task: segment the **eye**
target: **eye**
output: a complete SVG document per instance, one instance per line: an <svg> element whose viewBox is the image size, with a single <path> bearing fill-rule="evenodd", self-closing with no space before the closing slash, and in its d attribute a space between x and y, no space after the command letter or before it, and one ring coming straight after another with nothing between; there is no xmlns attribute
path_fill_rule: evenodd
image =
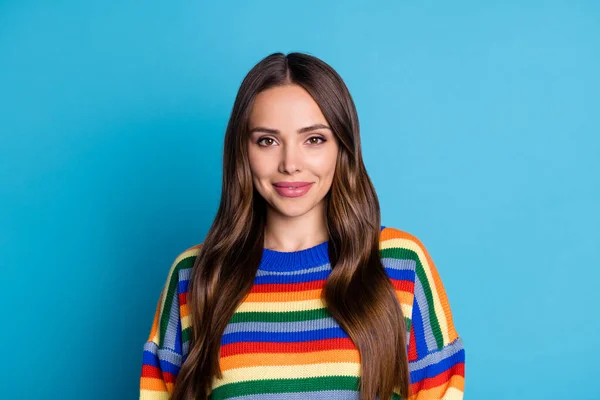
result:
<svg viewBox="0 0 600 400"><path fill-rule="evenodd" d="M312 139L316 139L321 140L321 142L313 143L315 142L311 143L317 145L325 142L326 140L323 138L319 136L313 136L308 139L310 142Z"/></svg>
<svg viewBox="0 0 600 400"><path fill-rule="evenodd" d="M273 141L273 139L268 137L262 137L264 138L260 138L256 143L260 145L260 143L264 140L268 140ZM265 147L270 147L270 145L266 145L268 146L262 146Z"/></svg>

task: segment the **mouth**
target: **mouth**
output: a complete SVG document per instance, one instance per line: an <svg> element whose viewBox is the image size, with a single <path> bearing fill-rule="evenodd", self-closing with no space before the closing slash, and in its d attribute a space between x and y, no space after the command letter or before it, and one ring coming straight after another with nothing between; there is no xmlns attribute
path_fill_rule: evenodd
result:
<svg viewBox="0 0 600 400"><path fill-rule="evenodd" d="M281 182L273 185L275 190L279 195L283 197L292 198L304 196L308 192L309 192L313 184L312 182L308 183L296 184L289 183L283 184Z"/></svg>
<svg viewBox="0 0 600 400"><path fill-rule="evenodd" d="M304 187L309 185L313 182L279 182L273 184L274 186L279 188L296 189Z"/></svg>

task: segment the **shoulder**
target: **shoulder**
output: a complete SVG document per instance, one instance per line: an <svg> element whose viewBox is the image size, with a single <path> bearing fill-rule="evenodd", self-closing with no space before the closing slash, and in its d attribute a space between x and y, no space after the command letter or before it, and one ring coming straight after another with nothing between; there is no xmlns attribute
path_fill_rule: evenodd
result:
<svg viewBox="0 0 600 400"><path fill-rule="evenodd" d="M177 254L168 271L165 286L165 292L174 294L182 292L182 283L186 283L188 281L191 270L193 267L195 260L199 253L202 246L202 243L187 248Z"/></svg>
<svg viewBox="0 0 600 400"><path fill-rule="evenodd" d="M439 274L430 254L426 247L418 237L408 232L395 228L382 226L380 237L380 252L382 261L386 269L391 266L396 265L403 265L405 269L410 267L414 275L413 280L429 281L430 285L436 283L441 286Z"/></svg>
<svg viewBox="0 0 600 400"><path fill-rule="evenodd" d="M382 225L380 233L380 250L382 254L382 258L407 258L412 259L415 261L425 262L429 255L426 248L418 237L406 231L396 228Z"/></svg>
<svg viewBox="0 0 600 400"><path fill-rule="evenodd" d="M414 292L414 285L419 281L433 281L438 276L435 265L427 249L419 238L413 234L397 228L386 226L382 226L380 234L380 254L383 266L391 280L397 287L401 283L396 281L402 281L402 288L407 291Z"/></svg>
<svg viewBox="0 0 600 400"><path fill-rule="evenodd" d="M195 259L199 254L203 244L202 243L189 247L182 251L176 256L174 261L170 269L184 269L191 268Z"/></svg>

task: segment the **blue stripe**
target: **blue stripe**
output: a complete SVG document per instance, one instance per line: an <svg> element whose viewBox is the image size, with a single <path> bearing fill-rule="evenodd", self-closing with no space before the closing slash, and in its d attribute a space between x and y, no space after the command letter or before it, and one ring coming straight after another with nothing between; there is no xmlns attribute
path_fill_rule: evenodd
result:
<svg viewBox="0 0 600 400"><path fill-rule="evenodd" d="M159 367L159 364L157 355L151 351L147 350L144 350L143 353L143 360L142 360L144 365L150 365L154 367Z"/></svg>
<svg viewBox="0 0 600 400"><path fill-rule="evenodd" d="M143 353L143 365L149 365L158 368L162 371L168 372L177 375L180 369L181 368L165 360L160 360L157 355L151 351L145 350Z"/></svg>
<svg viewBox="0 0 600 400"><path fill-rule="evenodd" d="M415 296L413 303L413 311L411 321L411 327L414 331L415 343L416 345L417 355L419 359L424 357L428 353L428 348L425 340L424 329L421 312L416 298Z"/></svg>
<svg viewBox="0 0 600 400"><path fill-rule="evenodd" d="M178 293L184 293L188 291L189 282L190 281L186 279L178 282Z"/></svg>
<svg viewBox="0 0 600 400"><path fill-rule="evenodd" d="M344 330L339 327L335 327L333 328L321 329L309 331L289 332L236 332L229 334L222 335L221 345L239 342L278 342L282 343L314 341L319 340L337 338L348 338L348 336Z"/></svg>
<svg viewBox="0 0 600 400"><path fill-rule="evenodd" d="M327 279L328 275L332 272L329 268L328 270L313 272L304 274L294 275L286 275L282 276L274 275L266 275L256 276L254 282L256 284L282 284L297 283L308 282Z"/></svg>
<svg viewBox="0 0 600 400"><path fill-rule="evenodd" d="M403 280L407 281L414 282L415 272L414 270L402 270L391 268L384 267L384 268L387 273L388 277L397 280Z"/></svg>
<svg viewBox="0 0 600 400"><path fill-rule="evenodd" d="M456 365L462 362L464 363L465 357L464 349L461 350L447 358L446 358L435 364L410 372L410 377L411 383L419 382L427 378L432 378L436 376L441 373L450 369Z"/></svg>
<svg viewBox="0 0 600 400"><path fill-rule="evenodd" d="M168 372L174 375L175 376L177 376L181 368L165 360L160 360L160 367L162 372Z"/></svg>

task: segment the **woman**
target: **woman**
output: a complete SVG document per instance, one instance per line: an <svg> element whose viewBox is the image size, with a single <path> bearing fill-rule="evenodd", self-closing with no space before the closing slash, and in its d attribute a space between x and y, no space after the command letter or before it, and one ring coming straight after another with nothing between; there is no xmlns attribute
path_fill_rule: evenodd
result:
<svg viewBox="0 0 600 400"><path fill-rule="evenodd" d="M144 347L140 399L399 399L462 399L464 388L464 346L454 327L448 300L438 273L425 247L417 238L398 229L381 226L378 198L362 160L357 112L345 83L327 63L303 53L275 53L263 59L245 77L237 94L225 136L221 202L214 221L203 243L182 252L174 261L159 300L150 335Z"/></svg>

